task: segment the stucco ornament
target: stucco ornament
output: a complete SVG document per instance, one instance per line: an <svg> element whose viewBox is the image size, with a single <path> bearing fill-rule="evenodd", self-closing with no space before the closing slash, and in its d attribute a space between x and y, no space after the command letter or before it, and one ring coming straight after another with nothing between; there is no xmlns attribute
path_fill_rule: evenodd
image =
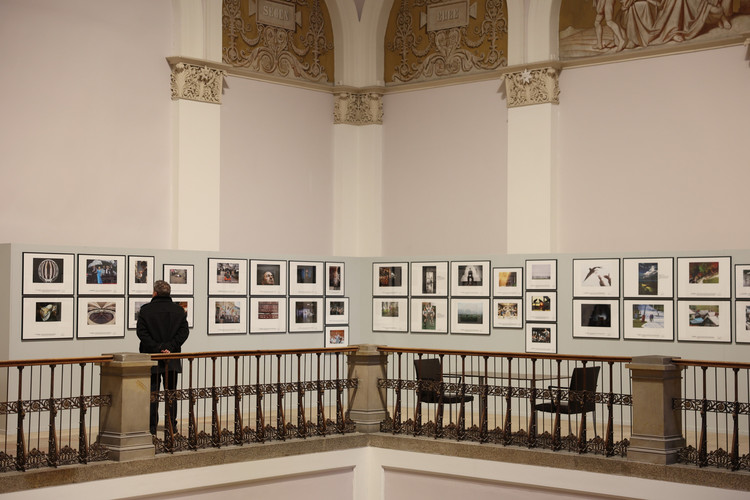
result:
<svg viewBox="0 0 750 500"><path fill-rule="evenodd" d="M227 75L225 71L211 68L204 66L190 64L181 62L176 64L172 67L171 78L171 94L172 100L184 99L217 104L221 104L221 100L223 84L223 78Z"/></svg>
<svg viewBox="0 0 750 500"><path fill-rule="evenodd" d="M335 94L334 111L334 124L367 125L382 124L383 110L382 95L377 93L369 92L362 93L344 92Z"/></svg>
<svg viewBox="0 0 750 500"><path fill-rule="evenodd" d="M504 75L504 81L506 86L507 100L507 104L508 108L547 103L559 104L559 76L558 71L554 68L527 69L521 71L508 73Z"/></svg>

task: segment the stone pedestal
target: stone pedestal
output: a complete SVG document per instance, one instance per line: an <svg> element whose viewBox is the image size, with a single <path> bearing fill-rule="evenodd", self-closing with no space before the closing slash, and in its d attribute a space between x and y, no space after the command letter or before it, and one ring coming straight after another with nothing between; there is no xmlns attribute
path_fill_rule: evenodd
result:
<svg viewBox="0 0 750 500"><path fill-rule="evenodd" d="M627 368L631 369L633 408L633 415L631 443L628 449L628 459L638 461L664 465L675 463L678 450L686 445L683 435L680 411L672 409L672 399L681 397L681 368L671 363L672 357L654 356L633 357Z"/></svg>
<svg viewBox="0 0 750 500"><path fill-rule="evenodd" d="M149 430L150 386L151 367L157 364L151 360L150 354L123 353L115 353L112 361L101 366L101 394L110 394L112 401L111 407L102 407L100 417L100 442L109 448L109 459L117 461L123 461L153 457L155 452L152 437Z"/></svg>
<svg viewBox="0 0 750 500"><path fill-rule="evenodd" d="M380 424L387 416L386 401L386 390L377 387L378 379L386 379L386 355L378 351L375 345L361 345L356 353L349 356L349 377L358 379L358 388L349 391L349 417L356 425L356 431L366 433L379 432Z"/></svg>

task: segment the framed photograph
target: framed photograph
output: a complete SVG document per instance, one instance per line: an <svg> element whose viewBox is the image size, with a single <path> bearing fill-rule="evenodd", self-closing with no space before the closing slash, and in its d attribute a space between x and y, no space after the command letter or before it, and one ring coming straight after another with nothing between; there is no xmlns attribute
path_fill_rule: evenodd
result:
<svg viewBox="0 0 750 500"><path fill-rule="evenodd" d="M142 306L150 302L152 297L138 296L130 296L128 300L127 328L134 331L137 327L138 315ZM186 314L189 328L193 328L194 325L193 316L194 318L193 307L194 298L190 297L174 297L173 300L177 304L182 306Z"/></svg>
<svg viewBox="0 0 750 500"><path fill-rule="evenodd" d="M324 293L324 264L321 262L310 262L290 261L289 266L290 279L289 290L289 295L308 296L322 296Z"/></svg>
<svg viewBox="0 0 750 500"><path fill-rule="evenodd" d="M250 302L250 333L287 333L287 299L279 297L251 297Z"/></svg>
<svg viewBox="0 0 750 500"><path fill-rule="evenodd" d="M125 255L88 255L78 254L78 293L81 295L125 295Z"/></svg>
<svg viewBox="0 0 750 500"><path fill-rule="evenodd" d="M557 259L542 260L533 259L525 261L526 290L557 290Z"/></svg>
<svg viewBox="0 0 750 500"><path fill-rule="evenodd" d="M75 290L75 254L66 254L29 253L23 252L23 295L73 295Z"/></svg>
<svg viewBox="0 0 750 500"><path fill-rule="evenodd" d="M208 295L236 295L243 296L247 295L247 259L242 259L208 258Z"/></svg>
<svg viewBox="0 0 750 500"><path fill-rule="evenodd" d="M573 302L573 338L595 338L620 339L619 299L609 300L597 300L575 299Z"/></svg>
<svg viewBox="0 0 750 500"><path fill-rule="evenodd" d="M73 297L24 297L22 305L22 340L74 339L74 324L75 310Z"/></svg>
<svg viewBox="0 0 750 500"><path fill-rule="evenodd" d="M678 341L717 342L731 342L731 302L727 300L679 300L677 306L677 313Z"/></svg>
<svg viewBox="0 0 750 500"><path fill-rule="evenodd" d="M372 321L372 327L374 332L390 332L407 333L409 324L408 319L409 306L407 298L388 298L373 298Z"/></svg>
<svg viewBox="0 0 750 500"><path fill-rule="evenodd" d="M247 297L208 297L207 302L207 311L208 329L207 333L210 335L219 334L247 334Z"/></svg>
<svg viewBox="0 0 750 500"><path fill-rule="evenodd" d="M446 297L448 294L448 261L443 261L439 262L411 262L411 296L429 296Z"/></svg>
<svg viewBox="0 0 750 500"><path fill-rule="evenodd" d="M451 295L458 297L489 297L491 288L490 285L490 261L457 261L451 263Z"/></svg>
<svg viewBox="0 0 750 500"><path fill-rule="evenodd" d="M490 299L461 298L452 298L450 308L451 317L450 326L450 332L453 334L473 334L490 335L490 330L491 319L490 310Z"/></svg>
<svg viewBox="0 0 750 500"><path fill-rule="evenodd" d="M193 295L194 285L194 266L191 264L163 264L163 280L170 284L171 288L171 295Z"/></svg>
<svg viewBox="0 0 750 500"><path fill-rule="evenodd" d="M323 298L289 298L289 332L324 332L324 320L325 314L323 309L324 303Z"/></svg>
<svg viewBox="0 0 750 500"><path fill-rule="evenodd" d="M492 305L493 317L493 328L523 328L523 312L524 306L522 298L495 298Z"/></svg>
<svg viewBox="0 0 750 500"><path fill-rule="evenodd" d="M620 271L620 260L617 258L613 259L573 259L573 297L620 297L620 283L619 279Z"/></svg>
<svg viewBox="0 0 750 500"><path fill-rule="evenodd" d="M325 267L325 274L326 278L325 285L325 294L328 296L344 296L345 266L343 262L326 262Z"/></svg>
<svg viewBox="0 0 750 500"><path fill-rule="evenodd" d="M493 268L493 296L498 297L522 297L523 293L523 283L522 279L523 273L523 269L519 267L503 267L501 268Z"/></svg>
<svg viewBox="0 0 750 500"><path fill-rule="evenodd" d="M326 298L325 305L325 323L333 325L349 324L349 297L337 297L335 298Z"/></svg>
<svg viewBox="0 0 750 500"><path fill-rule="evenodd" d="M750 343L750 301L742 300L738 300L735 305L736 311L735 342L739 343Z"/></svg>
<svg viewBox="0 0 750 500"><path fill-rule="evenodd" d="M250 260L250 295L277 296L286 296L287 292L287 261L283 260Z"/></svg>
<svg viewBox="0 0 750 500"><path fill-rule="evenodd" d="M681 257L677 259L678 293L678 298L730 298L731 290L731 257Z"/></svg>
<svg viewBox="0 0 750 500"><path fill-rule="evenodd" d="M750 265L735 265L735 298L739 299L742 298L750 298Z"/></svg>
<svg viewBox="0 0 750 500"><path fill-rule="evenodd" d="M674 296L674 258L623 258L623 296L629 298L644 298L648 297L659 298L670 298Z"/></svg>
<svg viewBox="0 0 750 500"><path fill-rule="evenodd" d="M659 340L674 341L674 304L672 300L661 300L639 299L637 300L624 300L623 305L623 337L627 340Z"/></svg>
<svg viewBox="0 0 750 500"><path fill-rule="evenodd" d="M408 273L409 265L404 261L399 263L373 263L373 296L407 296L409 291L408 282Z"/></svg>
<svg viewBox="0 0 750 500"><path fill-rule="evenodd" d="M549 291L536 291L532 292L527 292L525 299L526 305L526 321L543 321L547 322L556 321L557 303L557 292Z"/></svg>
<svg viewBox="0 0 750 500"><path fill-rule="evenodd" d="M154 275L154 256L128 256L128 257L128 293L131 295L152 295L153 291Z"/></svg>
<svg viewBox="0 0 750 500"><path fill-rule="evenodd" d="M325 330L325 348L340 347L344 347L349 345L349 326L328 326Z"/></svg>
<svg viewBox="0 0 750 500"><path fill-rule="evenodd" d="M546 353L557 354L557 346L556 323L526 323L526 352L535 353Z"/></svg>
<svg viewBox="0 0 750 500"><path fill-rule="evenodd" d="M78 297L78 321L77 338L123 338L125 334L125 297Z"/></svg>
<svg viewBox="0 0 750 500"><path fill-rule="evenodd" d="M439 298L424 297L420 298L411 298L411 313L410 329L412 333L439 333L444 334L448 333L448 298Z"/></svg>

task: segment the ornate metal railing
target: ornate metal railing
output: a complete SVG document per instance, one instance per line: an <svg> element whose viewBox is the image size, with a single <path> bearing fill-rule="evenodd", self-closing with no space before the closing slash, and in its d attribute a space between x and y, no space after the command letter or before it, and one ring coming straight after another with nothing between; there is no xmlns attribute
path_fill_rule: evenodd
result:
<svg viewBox="0 0 750 500"><path fill-rule="evenodd" d="M179 385L176 390L163 390L152 393L152 402L162 403L160 413L165 426L154 438L157 453L220 447L230 445L354 432L354 424L347 418L344 407L347 390L357 387L357 380L347 377L347 354L357 351L356 346L332 349L310 349L275 351L239 351L160 355L152 355L153 360L180 359L184 367L178 379ZM177 428L171 428L171 402L177 402Z"/></svg>
<svg viewBox="0 0 750 500"><path fill-rule="evenodd" d="M452 351L379 347L388 357L387 377L378 381L379 387L387 389L389 416L380 426L383 432L548 449L625 456L629 443L632 398L629 373L623 366L632 359L628 357L571 356L515 353ZM443 381L417 380L413 360L436 358L441 361ZM570 382L575 368L599 372L595 389L590 387L571 389ZM436 404L424 403L420 395L424 390L438 394ZM563 436L561 424L567 420L568 433ZM597 425L596 414L606 416ZM589 430L589 418L594 421ZM595 436L589 438L590 430Z"/></svg>
<svg viewBox="0 0 750 500"><path fill-rule="evenodd" d="M675 359L672 362L684 370L682 381L682 398L673 400L673 409L682 411L683 434L686 438L686 445L678 454L678 462L695 464L701 467L711 466L736 470L750 470L750 363L716 362Z"/></svg>
<svg viewBox="0 0 750 500"><path fill-rule="evenodd" d="M4 392L0 401L0 425L3 441L0 453L0 472L83 463L107 459L107 450L96 441L92 442L92 430L97 426L98 412L91 411L111 404L110 395L98 395L100 363L111 360L111 356L87 358L48 359L0 362L0 391Z"/></svg>

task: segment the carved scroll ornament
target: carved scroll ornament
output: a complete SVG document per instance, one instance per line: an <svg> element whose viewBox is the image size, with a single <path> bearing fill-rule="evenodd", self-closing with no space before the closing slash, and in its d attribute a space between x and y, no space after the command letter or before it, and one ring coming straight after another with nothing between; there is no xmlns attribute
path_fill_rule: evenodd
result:
<svg viewBox="0 0 750 500"><path fill-rule="evenodd" d="M180 62L176 64L172 67L171 78L171 94L172 100L184 99L217 104L221 104L221 100L223 84L223 78L227 75L225 71L211 68L204 66L194 65Z"/></svg>
<svg viewBox="0 0 750 500"><path fill-rule="evenodd" d="M382 124L383 112L383 108L382 95L375 93L359 93L343 92L335 95L334 112L334 124L365 125Z"/></svg>
<svg viewBox="0 0 750 500"><path fill-rule="evenodd" d="M504 79L506 87L507 101L508 108L547 103L559 104L559 78L558 71L554 68L542 68L538 69L525 69L520 72L514 72L505 74Z"/></svg>

